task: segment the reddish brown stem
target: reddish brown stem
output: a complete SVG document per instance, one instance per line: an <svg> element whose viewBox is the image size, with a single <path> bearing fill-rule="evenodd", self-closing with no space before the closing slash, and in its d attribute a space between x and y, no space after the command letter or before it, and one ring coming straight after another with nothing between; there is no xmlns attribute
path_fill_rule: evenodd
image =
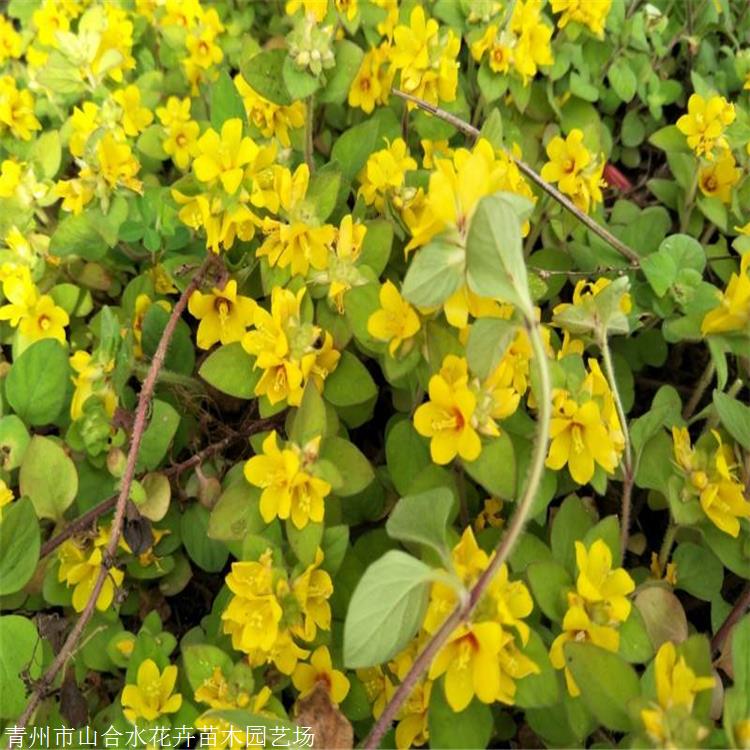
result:
<svg viewBox="0 0 750 750"><path fill-rule="evenodd" d="M750 607L750 584L748 584L734 605L729 614L712 639L711 643L712 653L718 653L722 648L727 637L732 629Z"/></svg>
<svg viewBox="0 0 750 750"><path fill-rule="evenodd" d="M134 479L137 459L143 435L147 425L147 416L157 380L178 322L191 294L196 290L209 268L215 261L215 256L209 255L179 298L164 329L139 395L126 464L115 506L115 513L102 565L90 595L83 610L53 662L37 683L23 712L16 723L18 727L25 728L42 700L46 696L54 681L74 651L84 631L94 612L97 601L115 557L121 534L131 487Z"/></svg>

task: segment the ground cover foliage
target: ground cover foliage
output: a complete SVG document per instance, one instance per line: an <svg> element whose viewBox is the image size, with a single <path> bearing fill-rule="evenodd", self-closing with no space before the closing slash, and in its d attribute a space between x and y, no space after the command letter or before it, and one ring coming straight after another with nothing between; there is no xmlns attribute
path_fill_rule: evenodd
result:
<svg viewBox="0 0 750 750"><path fill-rule="evenodd" d="M4 742L84 726L125 746L259 747L281 736L283 746L346 747L750 747L750 178L750 14L741 0L293 0L274 2L171 0L9 0L0 19L0 714Z"/></svg>

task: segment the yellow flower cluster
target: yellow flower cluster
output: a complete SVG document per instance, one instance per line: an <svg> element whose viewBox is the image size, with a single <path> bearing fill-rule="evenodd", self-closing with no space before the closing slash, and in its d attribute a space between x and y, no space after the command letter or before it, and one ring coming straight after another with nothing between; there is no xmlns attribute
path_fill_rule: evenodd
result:
<svg viewBox="0 0 750 750"><path fill-rule="evenodd" d="M589 371L575 395L564 389L554 389L553 394L553 410L550 428L551 441L546 462L548 468L559 470L567 465L571 476L578 484L584 485L591 481L597 465L611 475L618 465L624 448L624 437L611 390L597 360L590 358L588 362Z"/></svg>
<svg viewBox="0 0 750 750"><path fill-rule="evenodd" d="M676 647L671 641L667 641L659 648L654 661L654 669L656 685L656 701L651 707L642 709L640 713L641 720L650 739L660 747L666 748L686 746L671 735L680 733L691 713L697 693L714 688L715 679L711 676L697 676L681 654L678 659ZM697 739L701 739L708 734L708 730L700 727Z"/></svg>
<svg viewBox="0 0 750 750"><path fill-rule="evenodd" d="M274 566L270 549L256 561L233 562L231 571L226 578L226 584L233 596L222 614L223 631L231 636L233 648L246 654L250 665L255 668L272 662L282 674L293 675L299 660L308 658L309 653L298 642L308 643L314 640L319 630L328 631L331 625L331 612L328 600L334 591L330 575L321 568L323 553L318 549L314 562L301 573L290 581L285 570Z"/></svg>
<svg viewBox="0 0 750 750"><path fill-rule="evenodd" d="M565 139L556 135L547 145L546 150L549 161L542 166L541 175L547 181L558 184L560 191L569 196L580 210L587 213L592 206L602 202L603 198L601 188L605 184L602 177L604 166L603 156L596 160L583 143L583 132L574 127Z"/></svg>
<svg viewBox="0 0 750 750"><path fill-rule="evenodd" d="M256 127L263 136L268 138L276 137L284 148L289 148L291 144L289 130L301 128L305 123L306 108L304 103L298 101L288 105L278 105L268 100L256 92L246 81L241 74L237 74L234 80L237 89L242 99L249 122Z"/></svg>
<svg viewBox="0 0 750 750"><path fill-rule="evenodd" d="M82 612L91 594L103 564L103 554L109 539L109 529L103 526L94 538L73 538L65 540L58 549L57 556L59 561L58 580L73 588L72 604L76 612ZM95 604L98 610L105 611L112 605L115 591L123 582L124 572L115 567L110 567L101 590Z"/></svg>
<svg viewBox="0 0 750 750"><path fill-rule="evenodd" d="M406 186L406 173L417 168L416 160L409 154L407 145L403 139L398 138L390 142L387 147L371 154L357 178L360 183L359 194L368 206L373 206L378 212L383 213L387 203L398 209L402 209L415 199L416 191Z"/></svg>
<svg viewBox="0 0 750 750"><path fill-rule="evenodd" d="M568 609L563 619L562 632L554 641L550 649L550 661L556 669L565 669L566 682L570 694L575 697L581 693L566 663L563 646L569 641L588 642L612 652L619 651L620 635L617 627L629 617L632 605L627 597L635 588L635 583L624 568L612 569L612 554L608 545L601 539L596 539L588 549L581 541L575 542L576 561L578 572L575 591L568 592Z"/></svg>
<svg viewBox="0 0 750 750"><path fill-rule="evenodd" d="M95 397L102 402L106 414L111 417L115 411L118 401L110 376L114 369L114 360L103 361L99 355L95 356L85 350L78 350L70 358L70 365L76 374L71 378L75 388L72 396L70 413L73 420L78 420L83 416L85 404L91 397Z"/></svg>
<svg viewBox="0 0 750 750"><path fill-rule="evenodd" d="M387 342L389 354L394 357L400 348L403 355L407 354L412 348L414 337L420 330L421 326L419 317L413 307L404 300L396 286L388 279L381 287L379 293L379 299L380 307L369 316L367 326L369 334L380 341Z"/></svg>
<svg viewBox="0 0 750 750"><path fill-rule="evenodd" d="M280 287L273 287L270 312L259 306L255 310L253 323L254 329L245 334L242 340L242 347L256 358L254 367L265 371L254 389L257 396L266 396L273 405L285 400L291 406L299 405L306 383L311 380L321 392L325 378L336 368L341 354L333 348L333 340L331 334L312 324L304 321L301 312L301 306L306 290L305 286L296 294Z"/></svg>
<svg viewBox="0 0 750 750"><path fill-rule="evenodd" d="M320 523L324 520L324 500L331 490L331 485L314 474L320 438L312 441L303 447L290 443L288 448L279 449L277 434L274 430L263 440L263 454L254 456L245 463L244 474L249 483L262 488L259 508L264 521L269 524L274 518L291 519L296 528L303 529L309 522Z"/></svg>
<svg viewBox="0 0 750 750"><path fill-rule="evenodd" d="M604 35L604 26L612 5L612 0L551 0L551 8L553 12L562 14L558 19L557 24L560 29L564 28L570 23L577 23L587 27L601 39Z"/></svg>
<svg viewBox="0 0 750 750"><path fill-rule="evenodd" d="M372 48L365 53L357 73L351 84L348 96L348 104L352 107L358 107L368 114L372 112L377 105L383 105L388 102L389 94L393 83L394 71L388 63L391 46L387 40L378 47Z"/></svg>
<svg viewBox="0 0 750 750"><path fill-rule="evenodd" d="M520 0L514 5L510 23L506 26L495 23L490 23L480 36L470 41L470 51L473 58L479 62L486 57L491 71L500 74L507 74L512 68L522 79L526 86L537 73L540 66L552 65L554 61L550 43L553 30L543 19L541 0Z"/></svg>
<svg viewBox="0 0 750 750"><path fill-rule="evenodd" d="M19 90L16 85L16 80L11 76L7 75L0 77L0 136L7 130L14 137L27 141L31 139L33 131L41 130L41 124L34 114L34 100L31 93L27 90Z"/></svg>
<svg viewBox="0 0 750 750"><path fill-rule="evenodd" d="M698 497L703 511L711 522L722 531L734 537L739 536L741 519L750 519L750 503L744 496L745 486L743 481L737 477L737 469L742 466L737 460L731 447L723 443L718 432L711 430L718 447L712 453L692 446L687 428L674 427L672 431L675 461L680 472L685 478L682 492L685 498Z"/></svg>
<svg viewBox="0 0 750 750"><path fill-rule="evenodd" d="M729 145L724 135L727 126L734 122L736 116L734 105L730 103L722 96L713 96L706 99L703 96L693 93L688 100L688 111L677 120L677 128L686 136L688 145L693 150L697 156L703 156L711 162L714 158L714 150L718 148L723 150L728 149Z"/></svg>
<svg viewBox="0 0 750 750"><path fill-rule="evenodd" d="M739 333L750 334L750 252L746 252L741 258L739 274L733 273L724 292L719 295L719 305L705 315L700 329L703 335L727 333Z"/></svg>
<svg viewBox="0 0 750 750"><path fill-rule="evenodd" d="M421 4L412 9L409 19L409 25L398 25L393 32L393 46L387 51L392 71L400 73L399 85L402 90L436 105L441 101L448 102L455 100L458 80L459 65L457 58L462 41L450 29L442 30L435 19L427 19Z"/></svg>
<svg viewBox="0 0 750 750"><path fill-rule="evenodd" d="M10 59L16 59L21 56L22 48L22 41L21 36L15 29L12 23L4 15L0 14L0 66Z"/></svg>
<svg viewBox="0 0 750 750"><path fill-rule="evenodd" d="M519 383L513 361L515 354L509 350L495 370L483 381L469 375L467 359L451 355L446 356L439 372L431 377L429 384L429 401L418 407L414 414L414 426L418 433L430 439L430 449L432 460L438 464L447 464L457 456L468 462L478 459L482 449L480 434L492 437L500 435L496 420L506 419L515 412L527 387L526 378L522 376Z"/></svg>
<svg viewBox="0 0 750 750"><path fill-rule="evenodd" d="M165 139L162 144L165 153L170 156L174 164L181 170L186 170L198 152L197 142L200 130L199 124L191 118L191 102L189 96L182 99L170 95L165 106L156 108L156 114L164 130Z"/></svg>

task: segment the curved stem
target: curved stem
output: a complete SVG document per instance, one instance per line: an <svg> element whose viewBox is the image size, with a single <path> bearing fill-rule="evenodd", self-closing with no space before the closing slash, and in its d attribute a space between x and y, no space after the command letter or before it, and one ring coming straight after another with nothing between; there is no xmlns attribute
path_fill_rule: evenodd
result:
<svg viewBox="0 0 750 750"><path fill-rule="evenodd" d="M687 420L692 416L701 400L706 390L712 382L715 372L715 365L713 360L710 360L697 383L688 402L685 407L682 414L683 418Z"/></svg>
<svg viewBox="0 0 750 750"><path fill-rule="evenodd" d="M176 303L165 327L139 395L126 464L115 505L115 513L107 546L97 578L84 608L57 655L48 669L37 683L16 725L25 728L27 724L75 649L86 626L94 613L95 606L114 560L121 535L140 446L147 424L147 415L157 381L178 322L193 291L198 287L209 268L215 261L215 257L210 253Z"/></svg>
<svg viewBox="0 0 750 750"><path fill-rule="evenodd" d="M599 337L599 343L606 374L610 387L623 434L624 441L623 464L623 487L621 521L621 554L624 559L628 543L632 505L632 492L634 480L634 469L629 431L626 416L615 377L613 363L606 332Z"/></svg>
<svg viewBox="0 0 750 750"><path fill-rule="evenodd" d="M679 526L671 520L670 521L668 527L667 527L659 553L658 558L659 569L661 574L665 571L670 554L675 541L675 539Z"/></svg>
<svg viewBox="0 0 750 750"><path fill-rule="evenodd" d="M639 267L640 261L639 255L631 248L616 237L608 230L578 208L571 200L543 178L531 167L523 161L515 157L511 152L506 150L506 154L516 165L520 171L540 188L570 212L591 231L606 242L630 262L631 267ZM480 130L454 115L419 98L394 88L391 93L413 103L422 109L451 124L458 130L471 137L475 138L480 135Z"/></svg>
<svg viewBox="0 0 750 750"><path fill-rule="evenodd" d="M534 451L524 494L488 566L471 589L468 596L457 605L412 664L411 668L388 703L364 742L363 747L371 750L378 747L381 740L400 708L410 695L418 681L428 669L432 661L457 627L469 618L489 585L511 554L528 520L543 475L548 446L551 414L551 387L549 367L540 325L535 319L527 319L526 325L539 373L540 390L537 401L538 407L537 429Z"/></svg>
<svg viewBox="0 0 750 750"><path fill-rule="evenodd" d="M712 652L716 653L720 651L726 639L734 625L739 621L747 610L750 609L750 584L748 584L734 605L728 616L714 636L711 642Z"/></svg>

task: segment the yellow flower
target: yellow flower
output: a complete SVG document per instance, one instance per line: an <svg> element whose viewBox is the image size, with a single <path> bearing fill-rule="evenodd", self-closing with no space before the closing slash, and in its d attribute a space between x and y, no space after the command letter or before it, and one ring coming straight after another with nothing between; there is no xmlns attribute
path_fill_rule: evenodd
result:
<svg viewBox="0 0 750 750"><path fill-rule="evenodd" d="M160 671L156 662L151 659L146 659L139 666L136 679L136 684L127 684L123 690L121 700L125 717L134 724L140 719L150 722L164 715L177 712L182 704L182 696L178 693L173 693L177 677L177 666L169 665Z"/></svg>
<svg viewBox="0 0 750 750"><path fill-rule="evenodd" d="M226 578L226 584L233 596L221 616L223 623L223 631L231 636L233 648L248 654L259 649L266 653L271 650L276 642L282 617L282 609L273 592L272 583L272 571L269 560L264 557L259 561L233 562L231 571Z"/></svg>
<svg viewBox="0 0 750 750"><path fill-rule="evenodd" d="M499 28L497 24L489 24L480 37L476 38L470 45L470 51L475 61L480 62L485 54L489 52L488 63L491 70L497 73L504 74L508 72L513 60L513 50L516 40L514 36L506 32L499 34Z"/></svg>
<svg viewBox="0 0 750 750"><path fill-rule="evenodd" d="M218 341L225 345L242 339L248 326L252 325L257 304L252 299L237 294L237 281L229 280L223 290L214 287L208 295L196 290L191 296L188 303L189 312L200 321L197 333L197 346L202 349L209 349Z"/></svg>
<svg viewBox="0 0 750 750"><path fill-rule="evenodd" d="M577 594L585 601L598 623L624 622L630 614L631 604L627 597L635 588L634 581L623 567L612 570L612 554L608 545L602 539L597 539L588 550L581 541L575 541L576 561L579 573L576 582Z"/></svg>
<svg viewBox="0 0 750 750"><path fill-rule="evenodd" d="M704 335L738 332L743 332L747 333L750 329L750 251L741 257L739 274L733 273L724 292L719 295L719 305L704 316L700 332Z"/></svg>
<svg viewBox="0 0 750 750"><path fill-rule="evenodd" d="M34 99L29 91L17 89L15 79L11 76L3 76L0 80L0 133L5 126L9 129L12 135L26 141L32 139L32 132L41 129L41 124L34 114Z"/></svg>
<svg viewBox="0 0 750 750"><path fill-rule="evenodd" d="M516 35L517 39L513 52L513 60L516 71L521 75L525 84L536 75L539 66L552 65L554 61L550 44L553 29L543 22L541 12L542 0L518 0L514 7L510 25L510 30Z"/></svg>
<svg viewBox="0 0 750 750"><path fill-rule="evenodd" d="M568 23L573 22L586 26L601 39L604 35L604 25L611 8L612 0L551 0L551 6L553 13L563 13L558 20L558 27L561 29L566 27Z"/></svg>
<svg viewBox="0 0 750 750"><path fill-rule="evenodd" d="M330 492L331 488L330 484L306 471L297 452L287 448L279 449L275 430L266 437L263 443L263 455L255 456L245 463L244 472L248 482L263 489L260 501L260 512L265 522L270 523L274 518L291 519L296 528L300 529L305 527L309 521L322 522L324 517L324 499Z"/></svg>
<svg viewBox="0 0 750 750"><path fill-rule="evenodd" d="M303 8L305 14L310 15L318 23L323 21L328 11L328 0L287 0L285 7L285 11L287 15L294 15L299 9Z"/></svg>
<svg viewBox="0 0 750 750"><path fill-rule="evenodd" d="M551 442L546 462L547 467L558 470L567 464L572 478L579 484L586 485L594 475L595 464L599 464L607 473L612 474L619 462L617 447L603 420L599 404L592 399L580 404L572 399L567 391L556 389L553 398L553 415L550 428Z"/></svg>
<svg viewBox="0 0 750 750"><path fill-rule="evenodd" d="M12 160L7 159L2 162L0 169L0 198L9 198L13 197L22 180L23 164Z"/></svg>
<svg viewBox="0 0 750 750"><path fill-rule="evenodd" d="M395 687L389 676L384 673L383 669L378 666L356 670L356 675L364 687L368 700L372 705L372 715L376 720L381 715L387 703L390 699L395 691ZM407 743L407 747L414 743Z"/></svg>
<svg viewBox="0 0 750 750"><path fill-rule="evenodd" d="M189 97L181 99L175 96L169 96L165 106L156 108L156 115L163 126L168 129L173 125L178 123L183 124L191 121L191 101Z"/></svg>
<svg viewBox="0 0 750 750"><path fill-rule="evenodd" d="M374 205L378 211L383 212L386 199L395 197L404 185L406 171L417 169L417 163L408 153L407 145L403 139L397 138L385 148L375 152L370 155L364 167L357 177L360 182L359 193L368 205Z"/></svg>
<svg viewBox="0 0 750 750"><path fill-rule="evenodd" d="M729 204L732 199L732 188L739 182L742 172L736 165L735 159L731 151L727 149L722 151L718 158L707 166L701 167L699 174L699 186L702 193L709 197L716 197L724 203Z"/></svg>
<svg viewBox="0 0 750 750"><path fill-rule="evenodd" d="M104 16L99 45L91 65L92 71L96 77L100 77L105 69L108 77L118 83L123 81L124 73L135 68L135 60L131 53L133 44L133 25L129 18L129 13L111 2L104 6ZM99 14L100 10L96 7L89 12L93 14ZM121 62L113 65L113 58ZM84 20L82 18L79 29Z"/></svg>
<svg viewBox="0 0 750 750"><path fill-rule="evenodd" d="M677 565L673 562L668 563L663 571L659 561L659 555L655 552L651 552L650 571L653 577L657 580L663 580L674 587L677 583L678 579L677 572Z"/></svg>
<svg viewBox="0 0 750 750"><path fill-rule="evenodd" d="M111 417L114 413L118 400L108 375L114 368L114 360L104 366L95 360L91 354L83 350L78 350L70 358L70 364L76 375L72 379L75 388L71 403L70 415L74 421L80 419L83 415L83 408L87 400L94 395L103 401L106 414Z"/></svg>
<svg viewBox="0 0 750 750"><path fill-rule="evenodd" d="M58 550L58 557L60 561L58 576L58 581L65 582L68 587L74 586L72 601L73 606L76 612L83 611L92 593L102 567L103 558L101 546L97 545L92 549L88 543L81 543L73 539L67 539ZM100 611L107 611L111 606L113 601L115 589L121 585L125 574L120 570L114 567L109 569L103 585L95 604L96 608Z"/></svg>
<svg viewBox="0 0 750 750"><path fill-rule="evenodd" d="M122 110L122 114L121 118L123 130L127 136L136 136L148 127L153 120L153 114L151 110L146 107L141 106L141 96L140 89L136 86L131 84L125 88L114 92L112 96L113 100L119 104Z"/></svg>
<svg viewBox="0 0 750 750"><path fill-rule="evenodd" d="M63 199L61 206L62 210L71 212L74 214L80 214L85 206L94 198L94 188L92 184L79 179L73 179L57 182L52 189L52 194L57 197Z"/></svg>
<svg viewBox="0 0 750 750"><path fill-rule="evenodd" d="M32 22L37 32L38 42L45 46L57 47L56 31L69 31L71 14L65 4L59 0L43 0L40 7L35 10L32 16Z"/></svg>
<svg viewBox="0 0 750 750"><path fill-rule="evenodd" d="M96 150L98 163L98 172L111 189L122 186L139 193L142 191L142 183L136 177L141 165L133 156L130 146L126 143L120 143L116 141L112 133L108 131L98 142ZM81 173L82 178L86 173L83 169Z"/></svg>
<svg viewBox="0 0 750 750"><path fill-rule="evenodd" d="M388 350L391 356L395 356L398 349L404 343L409 344L409 340L420 331L420 319L412 306L404 300L397 288L391 281L387 280L381 288L379 294L380 308L370 315L368 319L367 328L370 335L379 340L389 343Z"/></svg>
<svg viewBox="0 0 750 750"><path fill-rule="evenodd" d="M611 626L596 623L589 615L584 607L583 600L571 591L568 595L569 607L563 619L562 626L563 631L552 643L549 654L550 662L555 669L565 669L565 676L569 694L574 697L580 695L580 691L567 665L563 649L566 642L588 642L612 652L617 652L619 648L620 638L619 632Z"/></svg>
<svg viewBox="0 0 750 750"><path fill-rule="evenodd" d="M502 515L503 501L496 498L488 498L484 500L483 507L474 522L474 528L477 532L481 531L485 528L502 528L505 522Z"/></svg>
<svg viewBox="0 0 750 750"><path fill-rule="evenodd" d="M427 19L423 8L419 4L412 9L409 20L409 25L400 25L395 28L393 34L394 44L390 51L390 60L392 69L400 72L400 88L407 92L436 105L441 101L449 102L455 100L458 80L458 72L459 64L457 58L461 43L459 38L449 29L442 31L434 19Z"/></svg>
<svg viewBox="0 0 750 750"><path fill-rule="evenodd" d="M291 144L289 130L303 127L305 120L305 104L299 100L289 105L279 105L266 99L254 90L246 81L241 74L237 74L234 79L235 85L242 98L248 120L267 138L276 137L285 148L289 148Z"/></svg>
<svg viewBox="0 0 750 750"><path fill-rule="evenodd" d="M476 460L481 452L481 442L478 434L472 423L476 405L476 397L464 383L448 383L441 373L432 376L429 382L429 401L418 407L414 415L414 426L419 434L431 438L430 449L432 460L438 464L447 464L458 455L466 461Z"/></svg>
<svg viewBox="0 0 750 750"><path fill-rule="evenodd" d="M718 146L723 149L728 149L728 144L724 136L725 128L733 122L736 116L734 106L721 96L713 96L707 99L695 93L690 96L688 103L688 112L677 120L676 126L687 138L688 145L699 156L705 156L709 161L713 159L713 149Z"/></svg>
<svg viewBox="0 0 750 750"><path fill-rule="evenodd" d="M198 180L211 185L218 179L226 193L231 195L236 192L242 182L245 166L251 162L257 153L258 147L249 137L242 137L242 121L237 117L224 122L220 135L210 127L198 141L198 154L193 163L193 170Z"/></svg>
<svg viewBox="0 0 750 750"><path fill-rule="evenodd" d="M665 719L667 713L677 707L684 709L683 717L688 716L692 710L696 694L713 688L715 680L710 676L698 677L685 660L684 655L678 658L675 646L670 640L661 645L654 660L654 670L656 683L657 703L654 707L641 710L641 719L648 733L654 741L670 746L675 746L667 742L669 735L669 728Z"/></svg>
<svg viewBox="0 0 750 750"><path fill-rule="evenodd" d="M434 169L437 165L437 159L452 159L454 154L454 149L451 148L448 140L436 140L422 139L420 142L423 152L423 167L426 169Z"/></svg>
<svg viewBox="0 0 750 750"><path fill-rule="evenodd" d="M372 112L377 104L385 104L388 100L392 79L392 75L385 66L388 55L388 44L379 47L370 49L365 53L357 73L351 84L348 95L348 104L352 107L358 107L368 114Z"/></svg>
<svg viewBox="0 0 750 750"><path fill-rule="evenodd" d="M330 575L320 567L324 558L323 551L319 547L316 551L315 561L299 576L293 582L292 589L301 609L303 617L303 625L297 629L299 634L305 641L311 641L315 639L318 628L325 630L330 630L331 624L331 609L328 600L333 593L333 584Z"/></svg>
<svg viewBox="0 0 750 750"><path fill-rule="evenodd" d="M186 62L188 66L193 65L205 70L219 64L223 59L223 53L221 49L215 42L215 32L211 29L205 29L197 33L188 34L185 43L189 56Z"/></svg>
<svg viewBox="0 0 750 750"><path fill-rule="evenodd" d="M298 664L292 675L292 681L295 687L300 692L299 699L311 694L317 684L323 684L333 704L341 704L350 690L350 683L344 673L333 668L330 654L327 646L319 646L312 654L310 658L310 664L302 663Z"/></svg>
<svg viewBox="0 0 750 750"><path fill-rule="evenodd" d="M188 168L192 159L199 153L198 138L200 128L197 122L189 121L184 123L176 122L170 126L166 133L166 139L161 143L165 153L170 156L177 167L183 170Z"/></svg>
<svg viewBox="0 0 750 750"><path fill-rule="evenodd" d="M3 292L9 303L0 307L0 320L7 320L12 327L18 327L20 334L30 343L46 338L54 338L62 343L66 342L65 328L69 322L68 314L61 308L57 306L49 295L39 295L38 291L27 275L7 277L3 282Z"/></svg>
<svg viewBox="0 0 750 750"><path fill-rule="evenodd" d="M0 64L4 64L9 59L16 59L21 56L22 46L22 42L21 37L15 29L12 22L8 20L5 16L0 15Z"/></svg>
<svg viewBox="0 0 750 750"><path fill-rule="evenodd" d="M429 707L433 682L427 678L417 684L398 712L395 736L397 750L407 750L412 747L424 745L429 739Z"/></svg>

